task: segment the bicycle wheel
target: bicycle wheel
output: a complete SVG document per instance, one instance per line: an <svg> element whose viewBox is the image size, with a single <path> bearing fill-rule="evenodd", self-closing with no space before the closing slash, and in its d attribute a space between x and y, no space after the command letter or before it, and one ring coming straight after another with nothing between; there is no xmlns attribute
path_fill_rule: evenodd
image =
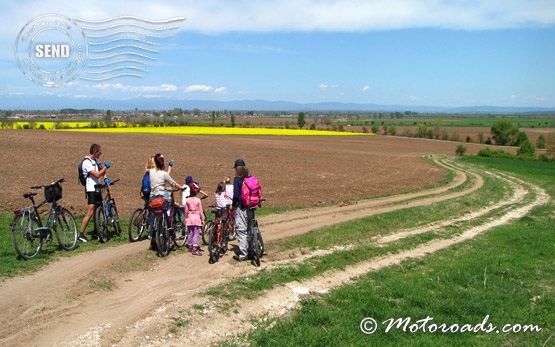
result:
<svg viewBox="0 0 555 347"><path fill-rule="evenodd" d="M142 208L136 208L131 215L128 227L128 231L129 237L130 242L135 242L140 240L144 232L148 230L148 222L147 211Z"/></svg>
<svg viewBox="0 0 555 347"><path fill-rule="evenodd" d="M251 247L254 264L257 266L260 266L260 259L262 255L263 249L263 243L261 246L260 242L262 239L261 235L259 230L257 221L255 220L253 223L251 234Z"/></svg>
<svg viewBox="0 0 555 347"><path fill-rule="evenodd" d="M176 247L181 248L187 244L187 240L188 236L187 226L183 223L181 214L176 214L174 218L174 230L175 234L174 243Z"/></svg>
<svg viewBox="0 0 555 347"><path fill-rule="evenodd" d="M229 233L228 235L229 232L225 227L223 224L222 227L220 239L220 252L222 255L226 253L228 249Z"/></svg>
<svg viewBox="0 0 555 347"><path fill-rule="evenodd" d="M261 258L264 254L265 250L264 246L264 242L259 228L258 226L258 223L255 219L254 225L256 233L258 239L259 251L260 256Z"/></svg>
<svg viewBox="0 0 555 347"><path fill-rule="evenodd" d="M157 217L158 228L158 232L156 234L156 241L157 251L160 256L164 257L168 255L170 250L170 239L168 229L166 225L166 219L163 213L162 217Z"/></svg>
<svg viewBox="0 0 555 347"><path fill-rule="evenodd" d="M219 248L218 239L219 229L217 224L212 222L208 230L208 237L209 241L208 245L209 255L209 263L212 264L218 261L219 259Z"/></svg>
<svg viewBox="0 0 555 347"><path fill-rule="evenodd" d="M97 206L95 210L95 231L101 243L106 243L108 240L108 231L107 220L106 215L102 206Z"/></svg>
<svg viewBox="0 0 555 347"><path fill-rule="evenodd" d="M11 223L12 231L12 239L15 248L20 257L26 260L31 259L40 253L42 246L42 240L39 233L35 232L38 226L36 216L28 211L25 211L20 214L15 215L13 222Z"/></svg>
<svg viewBox="0 0 555 347"><path fill-rule="evenodd" d="M121 234L121 228L118 214L116 206L114 200L110 205L110 214L108 218L108 225L111 226L111 231L116 235L119 237Z"/></svg>
<svg viewBox="0 0 555 347"><path fill-rule="evenodd" d="M55 214L54 223L53 229L54 229L59 244L64 250L69 251L75 249L77 246L78 229L74 218L71 212L65 208L61 207L58 207Z"/></svg>
<svg viewBox="0 0 555 347"><path fill-rule="evenodd" d="M228 241L234 241L236 238L236 230L235 225L233 220L227 219L225 225L225 226L227 230L227 237Z"/></svg>
<svg viewBox="0 0 555 347"><path fill-rule="evenodd" d="M208 245L209 242L208 231L213 222L212 220L208 220L210 221L206 221L204 225L201 229L201 234L203 245Z"/></svg>

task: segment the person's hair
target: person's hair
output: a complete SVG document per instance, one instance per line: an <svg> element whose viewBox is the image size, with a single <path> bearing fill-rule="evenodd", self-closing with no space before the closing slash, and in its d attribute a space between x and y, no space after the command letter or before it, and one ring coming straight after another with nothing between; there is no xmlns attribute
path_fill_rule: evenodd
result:
<svg viewBox="0 0 555 347"><path fill-rule="evenodd" d="M225 192L226 186L225 182L221 182L219 183L218 183L215 193L218 194Z"/></svg>
<svg viewBox="0 0 555 347"><path fill-rule="evenodd" d="M98 151L101 150L101 146L97 144L92 144L90 147L90 154L93 154Z"/></svg>
<svg viewBox="0 0 555 347"><path fill-rule="evenodd" d="M165 166L164 163L164 158L163 154L159 153L157 153L154 157L155 164L157 169L162 170L163 170Z"/></svg>
<svg viewBox="0 0 555 347"><path fill-rule="evenodd" d="M195 197L197 195L197 191L196 193L193 189L190 189L189 192L190 192L189 196L191 197Z"/></svg>
<svg viewBox="0 0 555 347"><path fill-rule="evenodd" d="M238 166L234 169L236 170L236 175L241 178L243 179L249 175L249 172L246 166Z"/></svg>
<svg viewBox="0 0 555 347"><path fill-rule="evenodd" d="M231 184L231 178L229 176L225 176L224 179L224 183L227 184Z"/></svg>
<svg viewBox="0 0 555 347"><path fill-rule="evenodd" d="M148 170L152 169L156 167L156 162L155 164L154 156L150 156L147 164L146 169Z"/></svg>

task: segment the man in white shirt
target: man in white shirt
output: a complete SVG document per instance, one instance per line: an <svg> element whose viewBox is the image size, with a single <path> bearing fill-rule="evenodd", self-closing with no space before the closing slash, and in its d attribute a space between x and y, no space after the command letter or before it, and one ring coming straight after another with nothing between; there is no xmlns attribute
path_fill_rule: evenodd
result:
<svg viewBox="0 0 555 347"><path fill-rule="evenodd" d="M98 161L102 153L102 149L100 145L96 144L92 144L90 148L90 154L84 157L82 168L82 174L86 179L86 184L87 210L82 222L78 239L82 242L87 242L88 240L85 235L85 230L90 219L94 214L97 203L101 202L102 197L100 191L96 192L95 185L100 184L100 179L105 177L107 169L111 166L109 162L103 167Z"/></svg>

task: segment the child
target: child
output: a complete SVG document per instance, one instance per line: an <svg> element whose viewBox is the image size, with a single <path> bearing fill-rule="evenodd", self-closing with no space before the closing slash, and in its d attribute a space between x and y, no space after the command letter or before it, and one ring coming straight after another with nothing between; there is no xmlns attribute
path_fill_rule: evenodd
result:
<svg viewBox="0 0 555 347"><path fill-rule="evenodd" d="M198 242L202 224L204 224L205 220L201 199L195 196L200 192L200 187L193 181L189 186L190 190L190 194L185 203L185 212L186 224L188 228L188 246L193 255L197 255L200 256L204 254L200 251Z"/></svg>
<svg viewBox="0 0 555 347"><path fill-rule="evenodd" d="M232 182L230 177L228 176L227 175L224 179L225 185L225 190L226 206L228 206L228 207L232 205L233 195L234 189L233 182Z"/></svg>
<svg viewBox="0 0 555 347"><path fill-rule="evenodd" d="M227 197L225 192L226 188L226 186L225 182L220 182L218 185L216 190L214 194L216 202L216 205L218 209L222 209L226 208L227 204Z"/></svg>
<svg viewBox="0 0 555 347"><path fill-rule="evenodd" d="M182 195L182 206L185 206L186 202L186 199L189 197L190 193L190 185L191 183L195 183L199 188L199 190L196 194L200 194L205 198L209 196L200 188L200 186L199 182L193 180L192 176L187 176L185 182L185 186L187 187L183 190Z"/></svg>

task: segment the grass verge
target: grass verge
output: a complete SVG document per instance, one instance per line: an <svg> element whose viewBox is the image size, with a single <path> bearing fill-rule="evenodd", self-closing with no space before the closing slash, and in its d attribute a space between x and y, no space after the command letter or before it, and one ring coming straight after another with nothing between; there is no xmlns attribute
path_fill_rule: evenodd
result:
<svg viewBox="0 0 555 347"><path fill-rule="evenodd" d="M447 345L468 346L541 346L549 340L554 331L555 312L554 307L555 270L552 259L555 249L555 217L553 213L555 205L552 200L548 205L540 206L532 210L530 214L516 221L493 229L471 241L458 244L420 259L407 260L402 264L365 275L354 284L341 287L324 296L313 296L302 301L298 311L287 318L272 322L273 329L258 329L248 336L250 346L327 346L332 345L419 346L443 346ZM555 176L553 163L534 163L476 158L466 158L467 162L514 173L543 187L551 197L555 197ZM377 332L365 335L360 328L362 320L371 317L377 322ZM399 323L385 331L392 320ZM508 332L501 331L508 326L514 329ZM523 331L534 327L536 331ZM472 327L477 331L466 331Z"/></svg>

